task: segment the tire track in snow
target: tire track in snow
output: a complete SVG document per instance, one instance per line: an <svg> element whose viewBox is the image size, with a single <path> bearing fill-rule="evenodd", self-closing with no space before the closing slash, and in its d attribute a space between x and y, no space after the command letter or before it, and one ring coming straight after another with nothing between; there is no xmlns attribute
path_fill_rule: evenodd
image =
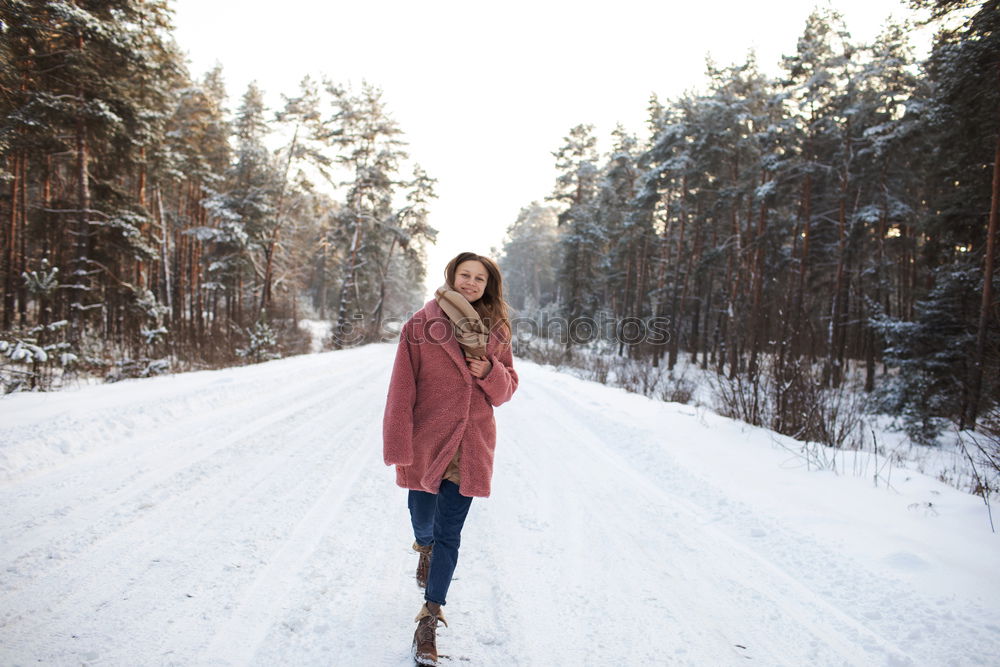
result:
<svg viewBox="0 0 1000 667"><path fill-rule="evenodd" d="M375 436L367 419L367 427L352 427L346 435L358 435L354 449L343 463L343 472L330 480L321 494L315 498L307 512L297 521L291 533L271 556L242 594L230 616L215 632L215 636L204 655L209 662L244 664L249 663L275 620L275 607L282 609L282 602L298 577L299 572L338 519L359 478L371 471L363 464L372 458L371 443Z"/></svg>
<svg viewBox="0 0 1000 667"><path fill-rule="evenodd" d="M379 425L393 346L379 346L320 356L311 363L262 365L246 376L259 382L245 392L204 385L205 401L178 394L173 410L209 402L217 410L188 415L150 435L141 449L132 441L69 460L50 472L0 484L0 501L12 500L13 520L4 522L0 534L35 549L8 548L23 573L0 570L0 663L227 664L412 664L407 653L421 594L415 587L405 495L380 461ZM881 597L896 590L832 548L780 525L757 506L744 505L677 463L670 453L670 439L699 433L685 417L672 421L658 403L633 409L597 387L518 361L523 384L512 402L498 410L497 466L493 498L473 502L440 646L462 665L620 664L723 665L753 661L768 664L906 664L913 661L894 647L908 629L892 631L892 623L858 617L859 602L846 602L809 578L838 573ZM970 649L954 650L971 626L955 603L945 605L920 662L972 661ZM885 613L921 611L930 603L900 591ZM140 390L125 417L142 425L147 405ZM184 448L186 467L166 448ZM116 411L111 406L90 418L102 420ZM968 646L995 646L982 637ZM225 447L213 445L241 431ZM45 485L58 485L49 501ZM174 443L156 438L172 431ZM955 627L943 619L955 611Z"/></svg>
<svg viewBox="0 0 1000 667"><path fill-rule="evenodd" d="M718 493L716 499L725 501L724 492L704 488L674 465L655 469L640 469L628 461L620 445L630 441L619 432L615 440L607 441L607 434L628 425L613 422L597 411L588 430L592 436L582 440L592 453L603 458L607 466L618 470L636 486L646 502L657 495L670 507L681 510L680 516L688 525L675 536L698 558L678 560L678 566L685 571L684 580L699 581L697 589L691 589L692 597L707 589L722 587L719 597L731 600L738 598L732 589L746 588L754 592L747 606L734 610L730 607L705 611L723 616L722 620L713 622L721 636L728 636L730 645L740 642L762 646L773 645L773 658L787 658L798 647L789 645L788 637L806 630L818 641L831 642L839 655L827 656L827 660L840 657L850 662L871 661L873 652L894 661L910 662L911 658L890 640L880 636L800 583L793 575L715 526L717 518L689 500L693 495ZM751 637L733 635L733 630L747 625L745 619L761 615L761 609L766 605L792 619L798 627L776 632L770 626L764 634L756 626ZM585 409L578 396L561 387L556 390L563 404L577 404L570 414L581 414ZM631 436L638 441L649 440L658 436L633 429ZM652 478L654 472L660 475L666 473L674 485L657 484ZM660 463L673 461L664 452L660 452ZM606 420L607 425L599 431L595 424ZM866 652L858 653L857 646L860 642ZM831 624L840 634L830 635ZM808 655L812 661L819 656ZM733 570L734 562L740 566Z"/></svg>
<svg viewBox="0 0 1000 667"><path fill-rule="evenodd" d="M519 458L529 463L517 467L516 479L526 478L555 496L560 509L559 519L579 513L578 504L588 516L588 532L595 538L585 546L591 569L616 568L623 574L611 579L618 590L586 590L571 607L590 621L575 624L586 631L574 644L612 650L615 640L600 633L602 614L673 619L645 633L651 639L681 630L680 646L699 647L700 654L679 653L675 659L697 663L732 660L735 644L752 645L755 657L793 665L797 654L804 660L870 662L877 655L903 663L911 662L907 654L798 582L794 577L712 526L712 518L687 500L693 480L676 489L652 482L648 472L635 469L617 450L628 437L652 438L620 422L599 430L593 424L608 419L575 392L563 390L558 382L541 383L542 392L531 386L532 368L528 368L519 402L505 418L516 432L508 441L520 449ZM579 567L558 552L546 569L565 580L560 595L575 591L574 580L581 576ZM661 576L667 568L677 570L672 589L658 594L643 584L644 575ZM663 659L671 647L667 644L649 654L641 647L629 647L636 660ZM524 442L532 439L540 443L564 443L554 461L543 445L525 451ZM568 617L539 632L545 634L574 626ZM776 616L770 624L754 621L766 607ZM581 548L569 535L556 531L557 540L570 540L570 552ZM772 626L777 619L789 626L778 632ZM625 504L635 513L632 517L617 510ZM664 540L652 530L656 526L671 538Z"/></svg>
<svg viewBox="0 0 1000 667"><path fill-rule="evenodd" d="M340 436L351 437L357 429L371 424L376 417L368 394L356 391L347 397L349 413L356 417L349 422L323 427L321 440L331 443L311 458L299 455L317 443L296 436L318 429L316 412L321 412L323 401L341 390L335 388L327 392L313 392L317 399L269 420L272 435L266 430L248 434L241 430L245 443L232 438L227 447L212 447L210 457L229 451L228 459L195 475L182 486L172 477L161 484L164 497L153 512L136 510L124 511L124 518L131 522L116 527L82 552L58 563L56 571L32 572L36 585L5 599L6 607L21 611L30 610L33 600L51 600L52 595L45 595L45 581L62 580L61 587L69 593L57 606L35 611L43 617L59 617L62 610L79 606L85 611L88 599L106 597L108 593L100 591L102 580L107 581L107 574L102 572L99 563L118 562L125 556L115 579L126 594L131 585L142 580L150 570L163 569L163 562L170 564L170 558L155 558L180 547L178 536L184 530L184 537L196 546L219 543L220 548L232 550L231 540L219 539L217 517L227 513L239 516L246 512L245 500L255 501L270 494L269 483L292 481L309 474L311 468L332 456L339 459L341 447L336 444ZM247 435L263 436L264 442L290 442L298 447L287 447L276 456L261 459L240 484L218 484L218 478L238 465L240 456L255 449L254 438ZM355 376L356 381L381 388L384 369L375 368ZM200 529L192 531L189 526L171 525L171 519L194 517ZM297 497L308 491L297 484L287 495ZM111 508L111 522L122 518ZM303 423L294 424L300 415L307 417ZM35 626L36 631L47 625L45 620ZM212 583L200 582L207 589ZM279 463L285 463L287 470L281 469ZM181 573L189 581L191 574Z"/></svg>
<svg viewBox="0 0 1000 667"><path fill-rule="evenodd" d="M514 656L525 656L524 664L543 664L546 659L593 665L612 659L625 664L669 664L674 660L688 664L724 664L732 658L729 648L700 629L702 619L687 624L669 605L676 592L657 588L670 564L663 561L671 555L650 531L661 530L666 540L675 533L664 501L638 502L626 476L611 465L595 465L586 441L595 438L577 412L549 395L547 387L533 385L530 368L522 372L522 393L504 416L498 454L497 498L489 500L490 525L483 526L484 540L491 534L505 535L504 546L483 558L482 576L488 581L501 581L500 622L486 634L505 638L500 646ZM541 618L516 603L540 596L554 601ZM619 635L622 623L629 625L632 642ZM470 597L479 600L485 595L477 590ZM537 654L538 647L545 647L547 658ZM623 507L635 508L631 515L623 513ZM695 655L684 654L700 646Z"/></svg>
<svg viewBox="0 0 1000 667"><path fill-rule="evenodd" d="M333 387L319 393L312 391L293 396L280 407L264 410L262 405L251 406L249 413L238 406L236 415L226 415L222 425L207 432L198 429L201 420L185 423L178 428L189 435L175 442L170 455L157 452L150 458L130 463L139 467L126 483L105 495L81 501L81 505L49 517L47 523L29 527L19 526L5 532L1 543L8 546L7 550L0 551L0 563L14 563L43 547L47 547L65 540L82 524L89 526L110 515L118 514L119 508L128 508L137 504L137 499L148 494L155 488L165 486L176 490L178 476L228 448L240 445L243 441L265 429L284 422L318 405L322 405L343 392L339 387ZM150 442L164 436L158 435L145 439ZM258 415L247 420L241 418L245 414ZM136 445L145 449L146 441ZM233 423L241 424L235 429L231 428Z"/></svg>
<svg viewBox="0 0 1000 667"><path fill-rule="evenodd" d="M267 667L292 661L301 664L412 665L408 650L414 627L414 617L422 602L422 591L416 587L413 575L416 561L407 539L408 527L404 517L406 492L387 483L376 464L358 483L350 499L350 510L345 503L332 529L300 569L300 576L285 596L282 613L274 618L269 630L259 644L249 664Z"/></svg>
<svg viewBox="0 0 1000 667"><path fill-rule="evenodd" d="M283 417L273 411L295 411L297 406L308 407L343 392L339 385L348 372L324 360L314 365L316 371L297 375L296 392L275 392L273 386L249 382L244 387L231 378L212 381L201 395L180 394L158 403L155 409L179 416L162 428L152 428L132 413L143 415L150 412L148 404L127 405L124 412L108 408L90 418L119 422L139 423L147 434L132 438L121 438L120 442L71 460L56 468L0 486L0 503L13 510L0 518L0 544L14 545L26 531L49 524L64 524L83 509L99 516L106 512L116 499L136 489L141 490L185 465L187 461L208 455L234 437L233 424L242 425L243 432L250 432ZM190 452L183 460L176 457L188 442L208 444ZM169 449L157 449L156 445L166 441L174 443ZM315 384L323 382L323 396L317 396ZM0 552L0 561L10 558L10 553ZM192 404L202 405L202 410L192 409ZM22 505L31 511L18 511ZM77 427L87 433L83 424ZM16 432L6 437L18 437Z"/></svg>
<svg viewBox="0 0 1000 667"><path fill-rule="evenodd" d="M209 538L217 533L213 524L221 515L246 513L246 503L274 497L267 485L296 478L314 466L317 461L299 457L301 450L309 448L310 442L302 442L298 448L286 452L288 457L268 457L253 465L249 471L234 473L232 469L214 465L215 478L202 470L162 484L163 499L153 504L132 503L129 508L116 509L91 528L94 538L77 552L47 559L54 569L46 570L32 569L32 578L37 586L45 586L43 579L60 579L71 589L82 588L77 582L81 575L98 575L94 568L87 567L87 562L118 562L116 557L127 553L129 560L123 566L132 564L144 557L166 552L167 548L180 546L176 533L183 532L189 543L198 544L198 538ZM364 416L329 433L333 438L365 421ZM312 427L308 424L284 432L291 438ZM243 442L235 442L233 458L247 452ZM297 485L283 495L297 496L301 485ZM315 450L324 456L339 455L339 450L327 451ZM23 595L27 600L36 597L26 590ZM219 480L225 471L231 473Z"/></svg>

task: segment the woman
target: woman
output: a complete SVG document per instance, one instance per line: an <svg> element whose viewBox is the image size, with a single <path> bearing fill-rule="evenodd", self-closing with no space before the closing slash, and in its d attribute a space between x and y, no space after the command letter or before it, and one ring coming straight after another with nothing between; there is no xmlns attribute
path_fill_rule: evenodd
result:
<svg viewBox="0 0 1000 667"><path fill-rule="evenodd" d="M408 503L415 540L413 548L419 555L416 577L418 585L425 589L425 602L418 615L412 651L418 665L437 665L436 628L439 621L446 624L442 611L458 558L461 532L473 497L489 497L495 444L493 409L510 399L519 382L512 365L511 330L498 267L491 259L467 252L452 258L445 270L446 284L437 290L434 298L412 317L402 329L387 397L383 426L385 463L396 466L397 485L409 490Z"/></svg>

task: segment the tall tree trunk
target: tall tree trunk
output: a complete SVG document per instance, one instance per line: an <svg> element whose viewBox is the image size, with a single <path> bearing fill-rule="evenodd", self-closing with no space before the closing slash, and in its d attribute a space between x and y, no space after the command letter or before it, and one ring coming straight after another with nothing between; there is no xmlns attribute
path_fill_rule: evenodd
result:
<svg viewBox="0 0 1000 667"><path fill-rule="evenodd" d="M258 313L258 318L264 313L271 299L271 295L273 276L274 257L279 239L283 216L284 201L286 194L288 176L297 147L297 143L300 125L296 123L286 162L281 185L275 209L275 219L273 229L265 251L265 266L264 279Z"/></svg>
<svg viewBox="0 0 1000 667"><path fill-rule="evenodd" d="M636 319L640 319L648 312L652 312L646 310L647 302L647 282L650 276L648 255L649 255L647 238L642 238L639 244L638 256L635 264L636 284L635 297L631 304L631 311ZM658 363L659 358L662 354L662 346L653 352L654 364ZM642 349L636 346L637 350Z"/></svg>
<svg viewBox="0 0 1000 667"><path fill-rule="evenodd" d="M316 261L316 295L314 304L318 310L318 315L320 320L326 320L327 296L328 285L326 268L327 258L327 251L325 243L321 240L320 247L320 253Z"/></svg>
<svg viewBox="0 0 1000 667"><path fill-rule="evenodd" d="M14 149L11 154L12 172L9 226L6 241L6 252L4 257L5 275L3 315L2 322L5 329L12 325L15 311L19 313L21 326L27 325L27 294L21 275L25 269L27 246L27 205L28 151L23 146L25 131L19 128L17 135L22 142L22 146ZM25 64L21 74L19 89L21 99L25 99L30 88L30 65Z"/></svg>
<svg viewBox="0 0 1000 667"><path fill-rule="evenodd" d="M358 251L363 238L361 230L362 222L359 215L355 213L354 220L354 227L350 252L347 258L344 275L339 296L338 315L334 338L335 349L343 348L347 333L347 325L350 297L353 291L356 278Z"/></svg>
<svg viewBox="0 0 1000 667"><path fill-rule="evenodd" d="M374 335L381 331L388 277L393 253L398 240L394 237L387 252L385 264L381 267L380 285L379 290L379 298L373 313L373 319L371 327L371 331Z"/></svg>
<svg viewBox="0 0 1000 667"><path fill-rule="evenodd" d="M17 244L17 231L19 216L17 195L22 174L21 169L21 150L15 150L10 157L12 175L9 218L5 229L4 250L4 266L5 270L3 300L3 328L8 330L12 326L15 310L15 295L17 279L15 261L15 248Z"/></svg>
<svg viewBox="0 0 1000 667"><path fill-rule="evenodd" d="M888 208L887 161L883 161L882 167L880 171L880 209L875 250L874 273L874 304L881 304L885 311L884 315L891 318L889 292L884 283L886 279L885 262L885 239L888 232L888 223L889 213ZM862 318L864 328L865 366L866 370L864 390L867 394L874 390L875 384L876 352L877 339L872 328L866 318Z"/></svg>
<svg viewBox="0 0 1000 667"><path fill-rule="evenodd" d="M757 232L756 236L752 272L752 293L750 323L750 357L748 367L748 374L752 383L756 377L758 369L758 358L763 340L767 340L762 329L764 325L762 314L762 298L765 248L765 236L767 224L767 208L764 197L760 203ZM765 183L766 173L762 169L761 182Z"/></svg>
<svg viewBox="0 0 1000 667"><path fill-rule="evenodd" d="M90 242L89 217L91 205L91 198L88 169L89 159L85 120L82 113L76 117L75 135L76 149L77 206L78 212L76 235L76 255L74 259L75 269L73 279L75 294L74 302L70 304L71 322L71 335L75 341L81 340L86 329L84 305L85 297L90 290L90 281L89 248ZM81 106L85 103L84 92L81 88L78 92L78 102ZM78 37L78 49L83 52L83 36Z"/></svg>
<svg viewBox="0 0 1000 667"><path fill-rule="evenodd" d="M666 227L661 235L656 235L654 230L655 247L650 253L644 235L642 245L642 260L634 259L635 251L631 244L635 241L630 239L628 254L628 267L625 272L625 296L622 314L627 317L632 311L632 301L642 299L639 289L632 290L632 277L635 273L635 282L639 283L639 268L632 268L640 264L645 265L652 263L656 272L655 278L656 282L655 294L656 306L651 313L653 317L660 317L663 312L663 291L666 284L670 252L667 236ZM618 344L618 354L621 355L624 345L623 341ZM658 354L654 350L654 366L659 363ZM649 254L653 255L652 259L648 258ZM631 295L635 291L635 298Z"/></svg>
<svg viewBox="0 0 1000 667"><path fill-rule="evenodd" d="M681 218L681 224L680 237L678 243L678 258L683 254L686 258L683 276L681 281L680 294L673 322L674 335L670 342L669 350L668 369L673 370L676 364L679 352L680 341L688 298L690 279L694 264L693 259L698 250L700 235L700 227L696 235L695 248L692 252L684 252L683 242L688 222L686 210L687 174L683 179ZM700 211L696 211L695 220L700 220Z"/></svg>
<svg viewBox="0 0 1000 667"><path fill-rule="evenodd" d="M147 206L146 192L147 188L147 181L146 146L141 146L139 150L139 172L137 180L136 191L137 203L139 207L145 210ZM141 290L148 288L148 279L146 273L146 261L140 258L135 260L135 279L136 287ZM140 226L140 234L141 238L145 239L149 237L149 226L146 222Z"/></svg>
<svg viewBox="0 0 1000 667"><path fill-rule="evenodd" d="M206 306L205 304L203 282L204 277L201 271L203 247L201 241L196 241L195 246L197 254L194 263L194 267L192 276L196 289L196 315L197 333L199 341L199 347L204 345L206 332L205 311ZM204 218L205 213L202 208L201 213ZM204 219L202 223L204 226Z"/></svg>
<svg viewBox="0 0 1000 667"><path fill-rule="evenodd" d="M846 201L849 175L847 165L848 156L845 155L845 162L842 173L838 211L838 232L837 261L831 307L831 316L828 332L828 343L827 358L823 373L823 384L836 388L840 386L842 370L838 356L844 337L843 327L845 266L847 238ZM850 125L848 120L844 143L849 144L844 150L849 150Z"/></svg>
<svg viewBox="0 0 1000 667"><path fill-rule="evenodd" d="M27 308L28 300L27 287L22 277L27 270L28 236L28 225L27 214L29 209L28 202L29 164L28 156L26 152L21 157L22 162L19 197L20 201L19 210L19 235L18 250L16 254L15 271L17 279L17 307L19 322L22 327L26 327L28 323Z"/></svg>
<svg viewBox="0 0 1000 667"><path fill-rule="evenodd" d="M726 304L726 333L725 337L729 367L729 377L734 379L739 371L740 361L740 353L736 322L739 315L739 296L742 289L741 282L740 267L743 249L743 241L738 216L738 205L734 205L731 211L731 228L733 241L730 251L727 266L727 276L726 283L729 287L728 300Z"/></svg>
<svg viewBox="0 0 1000 667"><path fill-rule="evenodd" d="M704 333L706 339L701 369L706 370L709 363L715 363L718 354L719 328L719 319L714 317L713 305L714 295L714 281L715 271L708 271L707 276L705 316ZM713 224L712 229L712 248L718 248L718 224ZM716 325L711 328L711 341L708 340L713 319ZM721 367L717 372L721 374Z"/></svg>
<svg viewBox="0 0 1000 667"><path fill-rule="evenodd" d="M160 231L160 263L161 267L160 300L167 308L167 321L172 321L173 307L169 247L169 233L162 200L162 193L160 187L156 187L156 197L157 215L159 219Z"/></svg>
<svg viewBox="0 0 1000 667"><path fill-rule="evenodd" d="M992 287L996 250L996 242L998 223L998 210L1000 210L1000 132L998 132L995 148L990 211L987 235L987 242L984 263L984 281L977 334L976 352L972 367L971 392L969 408L968 428L974 429L977 421L982 392L983 372L986 361L986 346L993 304Z"/></svg>
<svg viewBox="0 0 1000 667"><path fill-rule="evenodd" d="M812 195L812 181L811 174L807 174L804 181L801 208L802 213L801 236L802 241L801 248L798 278L794 311L791 315L794 344L794 356L801 356L806 349L806 322L807 314L805 306L805 288L809 265Z"/></svg>

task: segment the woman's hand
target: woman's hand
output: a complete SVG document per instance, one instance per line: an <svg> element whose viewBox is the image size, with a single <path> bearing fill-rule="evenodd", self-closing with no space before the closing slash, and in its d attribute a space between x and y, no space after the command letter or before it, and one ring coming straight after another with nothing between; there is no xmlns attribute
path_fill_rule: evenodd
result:
<svg viewBox="0 0 1000 667"><path fill-rule="evenodd" d="M481 379L488 375L493 366L490 361L486 359L479 359L467 358L466 360L470 371L473 376Z"/></svg>

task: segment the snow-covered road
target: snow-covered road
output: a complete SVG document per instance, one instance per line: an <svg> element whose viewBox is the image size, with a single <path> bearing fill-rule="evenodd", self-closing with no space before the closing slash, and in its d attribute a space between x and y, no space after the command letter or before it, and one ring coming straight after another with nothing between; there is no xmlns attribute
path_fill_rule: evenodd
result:
<svg viewBox="0 0 1000 667"><path fill-rule="evenodd" d="M795 443L688 406L659 403L519 361L522 386L512 402L497 410L499 436L493 498L475 501L463 536L462 554L438 645L458 665L732 665L997 665L1000 661L1000 540L990 532L983 503L910 471L894 470L890 490L864 476L809 472L784 447ZM409 644L421 596L411 577L415 565L403 492L381 460L381 417L393 346L377 345L222 371L197 373L0 399L0 664L213 665L409 665ZM878 464L845 456L848 471Z"/></svg>

